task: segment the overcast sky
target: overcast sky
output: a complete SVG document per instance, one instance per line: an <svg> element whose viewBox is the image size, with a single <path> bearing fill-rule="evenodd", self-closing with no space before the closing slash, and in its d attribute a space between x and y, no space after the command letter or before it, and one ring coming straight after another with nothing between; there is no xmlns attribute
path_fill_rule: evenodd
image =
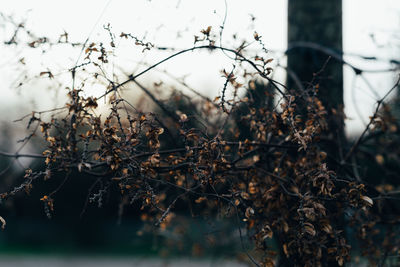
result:
<svg viewBox="0 0 400 267"><path fill-rule="evenodd" d="M114 32L129 32L161 46L172 46L182 48L187 48L193 46L193 35L198 34L200 30L210 25L217 30L224 19L226 8L224 0L204 0L200 1L188 0L136 0L132 1L120 0L73 0L65 1L43 0L14 0L3 2L0 11L8 15L14 15L15 20L27 18L27 26L38 35L52 36L55 38L65 30L69 33L72 40L82 42L89 36L93 40L107 38L102 26L110 22ZM356 57L349 56L345 58L360 67L370 69L380 69L389 67L385 60L396 57L399 53L400 39L393 38L393 34L400 29L400 0L343 0L344 30L344 53L380 57L383 61L370 63L361 61ZM273 51L285 51L287 36L287 0L255 0L241 1L227 0L227 14L223 41L228 45L234 32L250 40L255 30L262 36L267 48ZM53 105L57 93L41 88L23 88L24 92L12 89L12 77L17 77L18 68L10 67L20 59L9 49L2 46L0 50L0 105L9 111L7 117L2 116L0 120L10 120L26 111L16 106L28 107L27 103L31 103L36 110ZM175 59L163 67L177 76L189 75L188 80L192 86L210 95L217 95L222 84L219 71L224 67L232 65L226 57L216 57L198 54ZM361 79L354 80L354 76L349 69L345 69L345 95L346 113L349 118L346 122L347 131L354 133L361 131L363 123L353 107L356 102L365 122L372 112L376 97ZM61 50L53 52L47 60L41 55L34 52L19 51L18 56L25 56L35 71L42 71L45 66L74 62L78 55L74 52L69 53ZM368 80L381 96L394 84L393 73L366 75ZM136 62L143 59L143 55L131 54L125 50L123 66L129 68L130 63L134 69ZM168 55L167 51L162 53L147 54L148 62L154 62ZM9 38L10 32L2 30L0 38ZM277 69L277 79L284 79ZM94 87L92 94L97 94ZM281 54L270 54L277 57ZM256 20L250 20L254 16Z"/></svg>

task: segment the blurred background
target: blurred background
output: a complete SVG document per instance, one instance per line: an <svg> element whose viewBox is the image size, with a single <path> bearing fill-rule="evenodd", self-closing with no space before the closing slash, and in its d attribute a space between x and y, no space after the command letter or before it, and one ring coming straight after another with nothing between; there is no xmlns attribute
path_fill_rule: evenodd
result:
<svg viewBox="0 0 400 267"><path fill-rule="evenodd" d="M81 1L17 0L4 2L0 8L0 127L0 151L26 153L37 152L42 145L39 141L26 144L18 141L29 135L25 122L12 122L31 112L61 107L66 99L66 89L71 81L67 70L82 60L80 48L60 45L43 49L32 49L24 45L10 44L19 23L24 23L24 28L36 36L58 40L63 33L68 33L69 42L86 43L106 41L109 33L103 28L109 24L114 33L127 32L162 48L143 52L128 42L120 42L111 59L115 76L139 71L171 54L173 49L183 49L193 46L194 36L210 25L217 32L223 27L223 36L219 36L222 45L235 47L246 39L252 39L255 31L260 35L274 62L274 79L286 84L287 74L288 22L293 15L288 10L288 1L278 0L227 1L143 0L133 1L111 0ZM18 197L0 206L0 213L7 221L7 228L0 233L0 263L9 266L139 266L198 266L219 265L234 266L242 252L237 231L232 223L222 220L181 217L185 224L173 229L145 229L136 206L125 208L123 216L119 216L121 199L118 192L109 192L102 208L87 203L88 190L93 182L75 173L82 186L67 184L57 195L57 210L51 221L47 218L39 199L57 186L56 179L38 183L30 195ZM400 57L400 2L395 0L342 0L343 54L339 53L347 63L343 67L343 81L347 136L351 138L360 134L373 111L376 103L395 83ZM177 57L141 78L144 84L164 82L174 87L174 79L184 79L185 83L212 99L220 94L224 80L219 71L231 67L230 59L225 56L200 52ZM43 162L25 158L14 159L0 156L1 191L5 191L20 181L26 167L39 168ZM85 94L95 96L103 95L105 89L103 85L94 84ZM29 33L17 33L20 43L30 39ZM135 90L128 92L134 100L140 98L140 92ZM51 70L55 80L39 74ZM176 260L181 257L194 260ZM354 70L362 70L362 76Z"/></svg>

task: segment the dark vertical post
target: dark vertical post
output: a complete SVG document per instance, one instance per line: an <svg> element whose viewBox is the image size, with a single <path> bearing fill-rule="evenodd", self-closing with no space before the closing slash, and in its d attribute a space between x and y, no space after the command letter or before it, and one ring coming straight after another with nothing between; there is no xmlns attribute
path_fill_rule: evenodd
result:
<svg viewBox="0 0 400 267"><path fill-rule="evenodd" d="M342 54L342 0L288 0L288 68L297 76L299 81L306 87L316 73L321 70L330 56L320 50L323 48L329 50L337 54L338 58L332 57L326 65L322 72L316 77L319 84L319 91L318 96L324 105L328 113L329 136L332 141L341 142L340 147L342 147L345 140L344 130L343 101L343 68L341 60ZM287 84L289 89L297 89L295 81L288 76Z"/></svg>

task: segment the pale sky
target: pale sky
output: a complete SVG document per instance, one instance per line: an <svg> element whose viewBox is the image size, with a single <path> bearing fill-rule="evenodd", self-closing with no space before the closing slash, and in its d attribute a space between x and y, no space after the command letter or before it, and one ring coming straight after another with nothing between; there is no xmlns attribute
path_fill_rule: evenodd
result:
<svg viewBox="0 0 400 267"><path fill-rule="evenodd" d="M3 2L0 11L7 15L14 15L17 20L27 18L27 27L37 34L57 38L64 30L68 32L72 41L83 42L89 36L92 41L107 39L107 34L103 29L103 25L110 23L115 33L128 32L161 46L188 48L193 46L193 36L209 25L218 30L225 16L225 0L204 0L200 1L188 0L133 0L129 1L115 0L58 1L52 0L16 0ZM0 28L0 36L2 43L0 47L0 103L3 110L7 110L7 116L0 116L0 120L11 120L17 118L33 108L37 110L53 107L55 102L60 100L60 92L36 83L23 87L19 90L11 89L20 69L15 67L19 59L24 56L30 69L26 71L29 77L49 66L61 70L69 63L71 68L79 55L79 50L57 49L46 55L30 50L19 50L15 53L15 48L4 47L3 40L10 36L10 32ZM400 38L394 39L393 34L400 29L400 0L343 0L344 32L344 47L345 53L369 56L376 56L383 59L395 58L400 52ZM251 0L245 1L227 0L227 14L223 42L228 47L233 33L250 40L255 30L261 35L267 48L278 53L271 52L271 56L284 63L279 51L285 51L287 39L287 0ZM231 62L224 56L209 55L205 53L195 53L174 59L160 68L167 70L176 76L188 75L187 82L200 91L215 97L223 85L220 70L232 66ZM376 97L361 79L354 80L353 72L345 68L345 95L346 113L349 118L346 122L347 132L356 133L362 130L363 121L355 111L353 103L356 102L365 122L371 114ZM128 71L135 70L138 61L156 62L169 55L169 52L148 52L144 54L131 51L129 44L122 44L115 64L123 66ZM394 84L393 73L365 75L381 97ZM385 61L368 63L355 57L349 56L345 58L361 68L380 69L390 67ZM156 71L147 75L153 80L162 79ZM284 75L277 69L276 79L284 81ZM93 87L91 93L95 95L102 93L99 88ZM374 34L377 44L373 40L369 34ZM352 84L355 84L355 91L351 92ZM257 17L255 21L251 22L251 16Z"/></svg>

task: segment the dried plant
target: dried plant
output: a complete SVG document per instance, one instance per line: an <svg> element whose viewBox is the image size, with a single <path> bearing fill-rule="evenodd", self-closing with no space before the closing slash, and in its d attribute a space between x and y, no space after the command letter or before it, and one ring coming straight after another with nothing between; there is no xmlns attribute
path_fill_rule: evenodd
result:
<svg viewBox="0 0 400 267"><path fill-rule="evenodd" d="M55 191L41 197L48 218L57 207L54 197L67 179L74 180L73 172L80 172L95 178L88 201L102 207L105 193L112 187L117 187L126 201L122 205L140 203L144 221L164 229L173 222L175 204L179 202L198 207L199 214L206 210L232 218L236 221L241 238L246 234L253 242L254 248L243 248L250 261L259 266L289 265L294 266L326 266L330 262L341 266L350 259L351 248L346 231L349 227L353 228L371 261L379 264L383 255L396 254L399 250L398 227L399 213L386 213L394 195L397 184L380 185L378 194L356 169L360 167L351 160L360 160L361 147L367 143L373 144L374 134L397 136L393 142L398 143L398 126L383 98L379 102L376 110L364 132L356 142L348 147L340 147L348 153L340 158L338 153L329 153L323 140L328 134L327 113L318 96L319 86L314 82L302 91L289 89L271 78L271 60L259 34L255 33L253 45L260 45L259 54L249 51L250 42L232 49L217 44L217 36L211 27L204 29L195 39L193 47L176 52L138 73L129 74L122 82L108 78L105 70L118 38L130 39L145 52L154 49L165 49L140 39L129 33L122 33L116 38L109 25L104 28L110 33L110 43L70 44L83 50L85 60L69 70L72 80L68 93L68 101L64 106L46 111L34 112L20 120L28 120L28 128L34 131L23 141L28 143L33 135L41 135L47 144L41 154L0 153L4 156L43 158L45 169L27 169L22 183L0 195L4 201L21 191L29 192L38 179L51 179L55 173L65 173L65 179ZM197 92L196 100L180 92L172 92L169 102L163 101L153 89L142 85L138 78L180 55L197 50L207 50L211 53L224 53L232 58L232 68L221 72L225 80L218 98L211 100ZM155 107L153 112L144 112L123 95L130 84L136 84L152 101ZM90 82L104 83L107 88L104 94L97 98L85 96L84 91ZM47 37L29 41L28 46L36 48L51 42ZM376 161L381 165L386 161L385 154L376 154ZM17 43L17 32L25 26L17 25L16 33L8 43ZM106 101L108 111L98 109L98 101ZM50 70L39 74L53 79L55 75ZM398 163L399 150L395 150L392 157ZM63 39L63 43L68 43L68 36L65 32ZM155 89L163 85L154 83ZM178 80L184 87L188 85ZM383 141L382 147L389 144Z"/></svg>

